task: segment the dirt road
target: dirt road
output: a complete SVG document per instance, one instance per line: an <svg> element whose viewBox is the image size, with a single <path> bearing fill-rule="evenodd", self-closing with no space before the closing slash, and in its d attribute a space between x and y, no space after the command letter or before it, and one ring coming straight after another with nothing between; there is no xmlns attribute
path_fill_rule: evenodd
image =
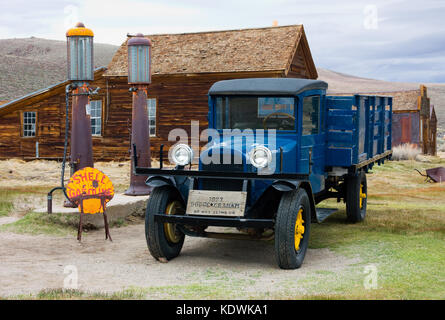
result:
<svg viewBox="0 0 445 320"><path fill-rule="evenodd" d="M279 294L283 289L290 290L296 295L306 294L306 288L298 284L299 280L319 272L341 272L356 261L335 254L327 249L310 249L306 256L305 263L301 269L289 271L281 270L277 267L274 257L273 243L265 242L187 238L181 256L167 263L161 263L153 259L149 254L146 246L143 223L124 227L110 229L114 242L105 241L103 230L91 231L83 237L82 243L78 243L74 237L33 236L4 232L0 232L0 296L9 296L21 294L37 293L43 289L63 288L66 277L72 276L73 265L77 269L79 290L90 292L116 292L132 286L145 288L195 285L207 285L224 286L229 298L256 296L261 293ZM148 298L182 298L181 293L174 290L152 290Z"/></svg>

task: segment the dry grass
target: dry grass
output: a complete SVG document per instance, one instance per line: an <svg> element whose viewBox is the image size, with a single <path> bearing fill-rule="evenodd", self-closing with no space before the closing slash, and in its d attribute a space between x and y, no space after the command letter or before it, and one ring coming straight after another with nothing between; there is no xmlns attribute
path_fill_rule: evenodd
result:
<svg viewBox="0 0 445 320"><path fill-rule="evenodd" d="M416 145L407 143L402 145L393 148L393 152L392 159L397 161L404 160L414 160L422 153L420 149Z"/></svg>
<svg viewBox="0 0 445 320"><path fill-rule="evenodd" d="M46 207L46 195L53 187L60 186L61 162L42 160L26 161L15 159L0 161L0 216L5 215L12 215L20 217L35 209L39 208ZM130 179L130 161L118 162L96 162L94 166L106 174L111 180L115 189L116 193L123 193L128 187ZM61 202L65 199L60 191L56 191L53 195L55 204ZM68 182L70 177L70 169L68 164L65 169L65 186ZM159 167L159 162L156 160L152 160L152 167Z"/></svg>
<svg viewBox="0 0 445 320"><path fill-rule="evenodd" d="M42 160L26 161L15 159L0 161L0 187L8 188L12 186L25 188L30 186L51 187L60 185L61 162ZM128 184L130 175L130 161L124 162L99 162L95 163L95 167L105 173L112 181L115 187L124 186ZM66 164L65 173L65 182L69 181L70 173L70 168Z"/></svg>
<svg viewBox="0 0 445 320"><path fill-rule="evenodd" d="M21 217L34 209L41 208L46 206L46 195L53 187L60 186L61 163L56 161L37 160L28 162L15 159L0 161L0 215L12 215ZM124 162L99 162L95 163L95 167L105 173L112 181L116 192L121 193L125 191L128 186L130 174L130 161ZM64 198L61 192L57 190L54 194L54 202L62 202ZM66 165L65 174L65 185L68 181L70 176L70 168Z"/></svg>

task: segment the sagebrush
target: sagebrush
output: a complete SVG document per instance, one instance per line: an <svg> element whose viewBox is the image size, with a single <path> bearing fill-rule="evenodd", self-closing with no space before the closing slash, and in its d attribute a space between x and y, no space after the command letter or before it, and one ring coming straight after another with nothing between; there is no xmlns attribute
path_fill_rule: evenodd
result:
<svg viewBox="0 0 445 320"><path fill-rule="evenodd" d="M407 143L394 147L393 149L392 160L400 161L401 160L416 160L417 156L421 154L422 152L420 148L417 145L413 144Z"/></svg>

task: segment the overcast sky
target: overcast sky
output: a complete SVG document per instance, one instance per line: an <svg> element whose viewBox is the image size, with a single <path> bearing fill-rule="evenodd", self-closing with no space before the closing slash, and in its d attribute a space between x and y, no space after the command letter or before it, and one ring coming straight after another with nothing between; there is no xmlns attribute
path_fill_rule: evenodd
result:
<svg viewBox="0 0 445 320"><path fill-rule="evenodd" d="M395 81L432 82L445 82L445 0L420 1L416 0L389 0L383 1L363 0L302 0L226 0L222 1L202 0L172 0L156 1L132 0L128 1L106 0L40 0L32 1L16 0L12 1L0 0L0 38L11 38L36 37L65 40L65 30L79 20L94 31L96 42L120 45L125 39L127 33L173 33L272 26L274 20L280 25L303 24L305 28L316 66L363 77Z"/></svg>

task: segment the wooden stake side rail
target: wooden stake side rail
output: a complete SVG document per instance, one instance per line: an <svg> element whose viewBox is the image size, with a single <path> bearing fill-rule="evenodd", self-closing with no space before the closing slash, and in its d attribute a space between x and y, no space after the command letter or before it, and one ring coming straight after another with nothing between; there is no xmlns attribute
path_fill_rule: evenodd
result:
<svg viewBox="0 0 445 320"><path fill-rule="evenodd" d="M381 154L375 156L354 166L354 167L356 170L383 159L388 158L392 155L392 149Z"/></svg>

